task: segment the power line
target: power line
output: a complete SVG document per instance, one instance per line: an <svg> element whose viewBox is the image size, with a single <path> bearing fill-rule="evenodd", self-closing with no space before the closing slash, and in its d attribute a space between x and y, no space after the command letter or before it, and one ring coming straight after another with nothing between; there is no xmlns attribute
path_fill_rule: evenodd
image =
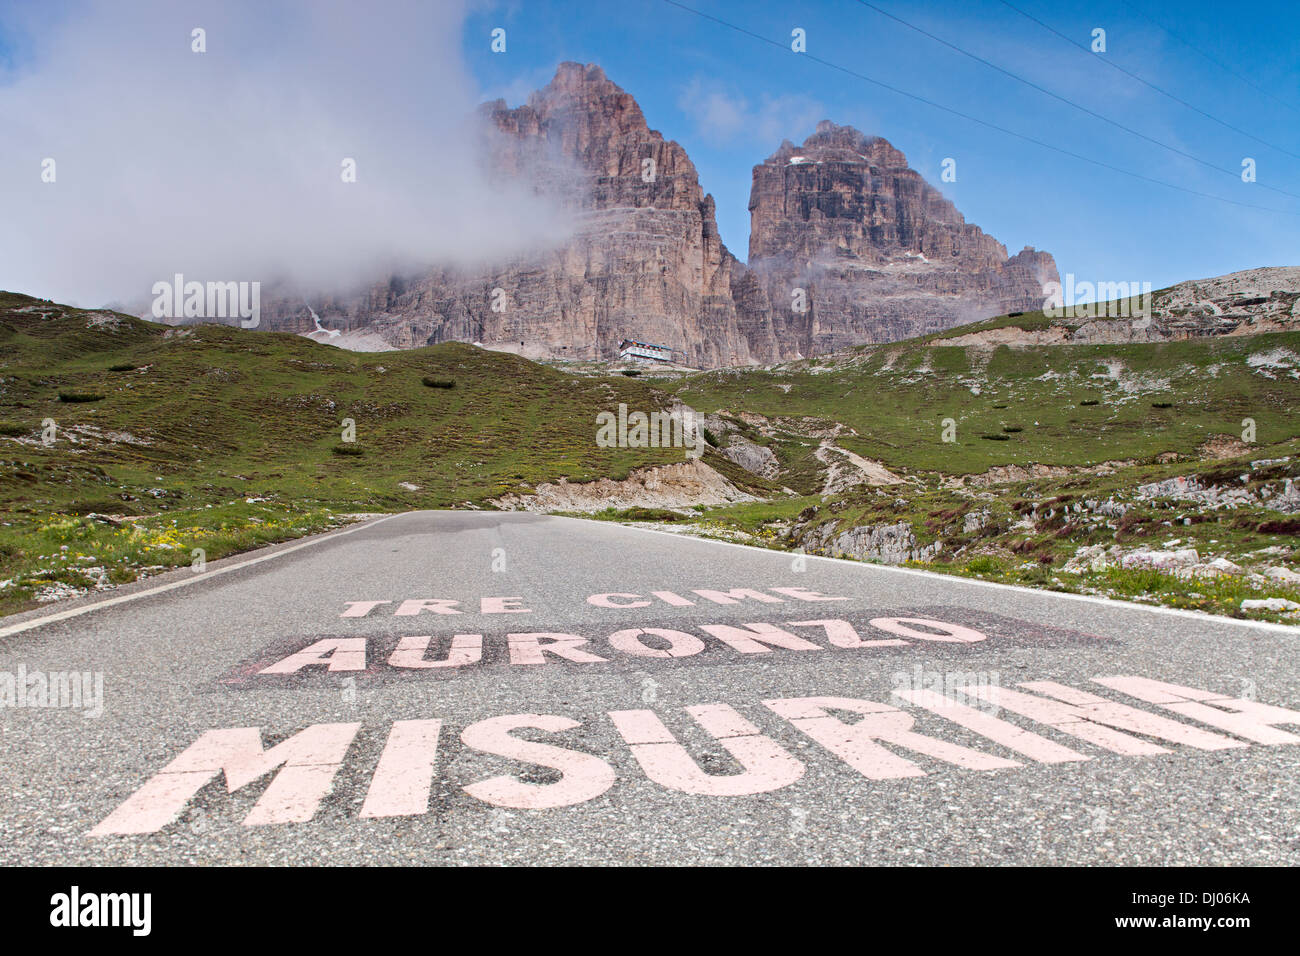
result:
<svg viewBox="0 0 1300 956"><path fill-rule="evenodd" d="M1009 129L912 93L804 51L799 56L899 95L985 127L1050 150L1117 173L1189 194L1241 207L1285 215L1300 216L1300 212L1296 212L1242 202L1174 184L1122 168ZM662 0L667 4L784 51L789 49L785 43L771 39L719 18L687 6L675 0Z"/></svg>
<svg viewBox="0 0 1300 956"><path fill-rule="evenodd" d="M1300 109L1275 96L1267 90L1259 86L1244 76L1203 51L1189 41L1164 26L1125 0L1120 1L1133 12L1154 25L1169 36L1186 46L1200 56L1241 81L1252 88L1294 112L1300 114Z"/></svg>
<svg viewBox="0 0 1300 956"><path fill-rule="evenodd" d="M1300 154L1265 140L1233 125L1186 101L1118 64L1108 57L1097 57L1088 46L1075 40L1006 0L1000 0L1004 5L1075 47L1087 55L1139 82L1166 97L1230 130L1284 154L1300 159Z"/></svg>
<svg viewBox="0 0 1300 956"><path fill-rule="evenodd" d="M1237 179L1241 171L1221 166L1134 129L1054 92L979 55L972 53L865 0L856 0L862 5L956 52L961 54L1092 117L1171 152ZM1300 193L1295 193L1259 182L1258 187L1300 200Z"/></svg>

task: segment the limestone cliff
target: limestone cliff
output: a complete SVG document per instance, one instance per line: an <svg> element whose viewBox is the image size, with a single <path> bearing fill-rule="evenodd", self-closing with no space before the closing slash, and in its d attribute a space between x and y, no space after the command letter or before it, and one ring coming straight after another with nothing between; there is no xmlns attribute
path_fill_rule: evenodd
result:
<svg viewBox="0 0 1300 956"><path fill-rule="evenodd" d="M767 291L783 358L820 354L856 344L897 340L1004 313L1041 308L1044 300L1043 284L1059 278L1052 256L1027 248L1011 258L1003 245L963 218L953 205L908 166L904 155L885 140L824 121L799 148L787 141L753 172L749 265Z"/></svg>
<svg viewBox="0 0 1300 956"><path fill-rule="evenodd" d="M392 276L354 294L311 300L325 327L348 334L364 332L402 349L456 339L538 358L612 359L623 337L671 346L678 362L703 367L773 362L869 342L885 341L1042 304L1041 283L1057 277L1051 256L1028 249L1015 256L964 218L885 141L826 123L798 149L787 142L754 171L749 269L720 240L712 197L703 192L695 167L681 146L649 128L635 99L608 79L598 66L564 62L548 85L515 109L500 100L480 107L486 125L485 160L499 176L525 181L564 211L574 225L568 239L523 257L474 269L433 268L414 276ZM307 333L316 328L302 295L263 296L263 327Z"/></svg>
<svg viewBox="0 0 1300 956"><path fill-rule="evenodd" d="M529 356L586 359L617 357L619 341L627 336L680 350L678 360L697 366L743 364L753 360L738 324L731 284L743 268L722 244L716 225L713 199L701 191L696 170L681 146L649 128L635 99L610 81L598 66L563 63L548 86L532 95L526 104L512 110L501 100L480 108L494 133L487 142L488 158L500 175L531 178L537 191L551 197L572 214L575 229L567 242L516 261L498 263L480 270L436 269L411 279L391 278L358 296L322 302L316 306L326 326L346 331L365 326L401 348L452 340L471 341ZM272 326L306 332L311 326L305 307L288 299L262 311Z"/></svg>

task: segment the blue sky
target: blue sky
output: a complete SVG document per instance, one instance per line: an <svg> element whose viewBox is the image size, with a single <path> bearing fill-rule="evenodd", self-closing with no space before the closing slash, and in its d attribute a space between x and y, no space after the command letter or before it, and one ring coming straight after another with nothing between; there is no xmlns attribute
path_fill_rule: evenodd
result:
<svg viewBox="0 0 1300 956"><path fill-rule="evenodd" d="M752 38L662 0L515 0L0 0L0 287L87 305L134 300L159 277L184 272L237 277L288 276L312 288L356 282L381 267L505 256L563 228L535 197L488 182L466 142L474 103L500 97L517 106L565 60L595 63L638 100L651 126L684 146L716 201L722 237L738 258L747 259L751 170L787 138L800 143L823 117L886 138L968 218L1016 252L1027 245L1048 251L1080 281L1172 283L1261 266L1300 263L1300 2L1272 0L1232 6L1197 0L871 0L884 14L858 1L678 0L759 36ZM963 119L835 69L857 72L972 117L1142 176L1244 204L1234 205L1143 181ZM923 36L884 15L888 13L1156 142L1135 136ZM1106 30L1107 52L1084 52L1016 12L1008 2L1086 46L1097 27ZM1241 131L1235 133L1109 67L1120 65ZM356 157L363 172L355 189L339 184L340 157ZM196 57L189 37L196 24L208 30L209 50ZM57 185L40 178L45 157L58 158ZM789 50L794 28L806 31L807 55ZM506 28L506 53L491 52L491 31ZM1241 162L1255 159L1258 182L1241 182ZM957 181L940 181L945 158L956 161Z"/></svg>
<svg viewBox="0 0 1300 956"><path fill-rule="evenodd" d="M698 169L703 188L715 196L723 239L743 261L747 254L751 168L787 138L799 143L822 117L886 138L970 220L1016 251L1028 244L1054 253L1061 269L1082 279L1151 281L1154 287L1259 266L1300 264L1300 200L1262 188L1268 186L1300 195L1300 6L1291 0L1233 5L1195 0L1014 0L1015 6L1087 46L1096 27L1106 29L1106 54L1080 51L997 0L877 0L874 5L1075 103L1233 173L1218 172L1109 125L920 35L854 0L798 4L761 0L680 2L785 45L781 50L658 0L621 0L603 3L484 3L473 9L465 22L462 53L485 98L504 97L513 106L548 81L559 61L594 62L638 100L651 126L684 146ZM806 30L808 53L973 116L1157 180L1276 211L1242 208L1130 178L943 113L787 51L794 27ZM1241 136L1102 64L1102 56L1224 121L1296 156ZM1199 49L1290 105L1285 106L1201 57ZM499 26L508 30L505 54L490 51L490 31ZM1246 156L1256 160L1257 183L1242 183L1239 172ZM940 183L941 162L956 159L957 182ZM1162 26L1190 42L1195 51L1161 30Z"/></svg>

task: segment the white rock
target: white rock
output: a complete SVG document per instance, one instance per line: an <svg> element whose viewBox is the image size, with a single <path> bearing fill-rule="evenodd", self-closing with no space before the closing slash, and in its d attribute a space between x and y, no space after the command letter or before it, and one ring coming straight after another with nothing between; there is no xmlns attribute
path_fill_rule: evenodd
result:
<svg viewBox="0 0 1300 956"><path fill-rule="evenodd" d="M1244 569L1238 565L1224 558L1220 557L1214 559L1208 563L1208 566L1221 573L1232 575L1239 575L1244 573Z"/></svg>
<svg viewBox="0 0 1300 956"><path fill-rule="evenodd" d="M1086 571L1103 571L1113 563L1108 560L1107 549L1101 545L1080 547L1061 569L1065 573L1077 574Z"/></svg>
<svg viewBox="0 0 1300 956"><path fill-rule="evenodd" d="M1146 567L1160 569L1189 568L1200 563L1198 552L1194 549L1182 549L1171 551L1155 551L1144 549L1138 549L1121 557L1121 566L1125 568L1133 568Z"/></svg>
<svg viewBox="0 0 1300 956"><path fill-rule="evenodd" d="M1242 601L1241 606L1242 610L1261 610L1295 612L1300 611L1300 603L1280 598L1271 598L1267 599L1247 599Z"/></svg>
<svg viewBox="0 0 1300 956"><path fill-rule="evenodd" d="M1190 567L1174 569L1172 573L1181 579L1202 578L1209 578L1225 576L1238 576L1245 573L1241 567L1223 558L1219 558L1210 562L1197 564Z"/></svg>
<svg viewBox="0 0 1300 956"><path fill-rule="evenodd" d="M1263 572L1264 576L1273 580L1288 584L1300 584L1300 574L1283 567L1270 567Z"/></svg>

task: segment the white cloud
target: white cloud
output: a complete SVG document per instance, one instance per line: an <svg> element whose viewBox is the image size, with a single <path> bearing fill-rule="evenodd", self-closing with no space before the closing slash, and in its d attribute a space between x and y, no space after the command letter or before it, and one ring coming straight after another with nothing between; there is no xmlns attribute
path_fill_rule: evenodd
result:
<svg viewBox="0 0 1300 956"><path fill-rule="evenodd" d="M775 96L763 93L755 103L745 96L719 83L696 77L680 91L678 107L690 117L704 140L720 145L739 141L757 143L774 150L784 138L800 142L812 132L819 120L827 118L827 110L819 101L801 94L786 94Z"/></svg>
<svg viewBox="0 0 1300 956"><path fill-rule="evenodd" d="M403 0L375 8L334 0L230 0L187 4L95 0L72 8L23 7L24 23L1 23L6 33L34 39L0 83L4 137L0 155L0 287L87 305L147 300L152 283L179 271L196 280L290 280L333 289L391 269L508 256L555 234L562 220L533 195L487 183L476 150L478 131L471 118L479 97L460 57L463 5L455 0L433 4ZM41 162L46 157L56 160L57 182L41 182ZM191 52L191 30L206 29L207 53ZM340 180L343 159L356 159L357 183ZM0 22L21 16L13 7L0 14Z"/></svg>

